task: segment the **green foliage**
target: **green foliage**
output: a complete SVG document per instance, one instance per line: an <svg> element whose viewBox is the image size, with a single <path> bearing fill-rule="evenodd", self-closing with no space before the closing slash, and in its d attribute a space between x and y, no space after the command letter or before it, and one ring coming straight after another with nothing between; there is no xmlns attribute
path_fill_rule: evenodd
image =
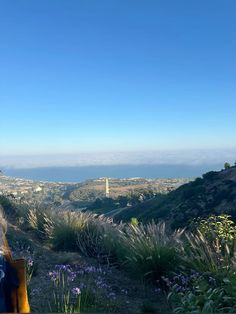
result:
<svg viewBox="0 0 236 314"><path fill-rule="evenodd" d="M152 222L147 224L140 223L134 216L128 224L116 224L110 219L89 213L73 212L66 212L60 213L56 212L40 211L30 209L28 215L30 225L36 232L44 235L43 239L48 241L55 250L78 251L87 257L96 257L125 269L129 274L143 280L163 284L165 276L173 277L173 273L182 273L190 277L188 283L181 291L176 283L163 285L168 292L168 299L173 312L178 313L231 312L236 310L236 262L235 243L236 231L234 223L229 215L224 214L217 216L212 215L195 223L196 228L192 233L185 231L167 232L165 224ZM71 293L66 284L67 278L60 277L60 283L55 283L53 297L50 302L50 310L57 312L78 312L83 309L82 304L95 304L95 296L89 291L82 291L79 298L75 298ZM143 304L143 310L153 312L154 308L148 304ZM197 271L198 275L192 278L190 274Z"/></svg>
<svg viewBox="0 0 236 314"><path fill-rule="evenodd" d="M62 213L57 217L60 219L55 219L49 223L47 224L48 228L47 230L50 230L51 238L51 242L53 249L57 250L74 251L77 249L77 236L78 232L81 232L85 226L85 221L79 217L74 215L75 214L68 212L64 212L66 213ZM51 231L50 229L51 226Z"/></svg>
<svg viewBox="0 0 236 314"><path fill-rule="evenodd" d="M211 172L208 172L204 174L203 175L203 179L209 180L209 181L213 180L217 177L218 173L219 172L213 171L209 171Z"/></svg>
<svg viewBox="0 0 236 314"><path fill-rule="evenodd" d="M224 168L225 170L230 168L231 167L229 163L227 162L224 163Z"/></svg>
<svg viewBox="0 0 236 314"><path fill-rule="evenodd" d="M183 228L188 227L194 218L199 217L206 217L212 214L227 214L231 215L233 220L236 221L236 189L235 180L236 168L231 166L230 171L212 171L204 174L202 178L198 178L194 181L183 185L164 196L159 196L141 203L119 213L114 218L118 221L124 221L129 222L132 217L137 217L140 222L147 222L153 219L156 221L164 220L170 222L172 229Z"/></svg>
<svg viewBox="0 0 236 314"><path fill-rule="evenodd" d="M81 292L79 288L78 291L77 295L73 295L71 290L70 285L69 279L67 273L60 270L57 275L53 283L53 297L48 300L50 312L57 313L80 313L81 307Z"/></svg>
<svg viewBox="0 0 236 314"><path fill-rule="evenodd" d="M202 220L198 223L199 228L194 233L190 233L185 234L185 239L182 243L182 264L185 274L189 274L190 270L196 272L196 270L198 275L193 276L187 275L188 280L183 280L185 286L181 287L176 283L169 285L169 292L168 299L174 313L192 313L235 312L236 308L236 270L235 237L235 228L234 223L230 220L230 216L224 215L218 216L210 216L209 218ZM185 284L189 280L188 285Z"/></svg>
<svg viewBox="0 0 236 314"><path fill-rule="evenodd" d="M136 226L140 223L139 222L137 218L136 217L132 217L130 223L131 225Z"/></svg>
<svg viewBox="0 0 236 314"><path fill-rule="evenodd" d="M130 191L125 195L120 195L116 198L97 198L91 205L87 206L86 210L92 211L97 213L98 214L104 214L112 210L119 208L123 208L129 206L134 206L142 203L146 200L148 200L152 198L157 194L150 188L151 189L135 189Z"/></svg>
<svg viewBox="0 0 236 314"><path fill-rule="evenodd" d="M221 245L218 239L214 241L209 241L198 229L195 233L185 234L186 241L182 243L182 263L186 268L201 272L207 272L216 273L226 269L230 268L234 262L231 258L234 248L228 246L228 244Z"/></svg>
<svg viewBox="0 0 236 314"><path fill-rule="evenodd" d="M214 278L203 274L193 281L191 287L185 291L178 291L175 284L172 286L168 295L168 299L171 305L171 307L174 313L231 313L235 312L236 308L236 291L235 287L236 283L236 274L232 272L225 277L219 278Z"/></svg>
<svg viewBox="0 0 236 314"><path fill-rule="evenodd" d="M119 225L114 225L111 220L102 216L98 216L90 213L74 212L65 212L56 214L50 217L44 216L44 230L54 250L78 251L84 255L90 257L94 257L104 259L108 261L116 259L118 255L119 239L120 230Z"/></svg>
<svg viewBox="0 0 236 314"><path fill-rule="evenodd" d="M231 220L231 216L229 215L223 214L218 216L212 215L206 219L202 219L199 223L198 228L205 237L210 241L217 239L224 243L229 243L236 238L236 230L234 222Z"/></svg>
<svg viewBox="0 0 236 314"><path fill-rule="evenodd" d="M5 214L8 215L15 215L16 211L16 209L14 205L9 199L9 198L6 197L2 195L0 195L0 207L2 207L4 211Z"/></svg>
<svg viewBox="0 0 236 314"><path fill-rule="evenodd" d="M137 225L131 225L127 228L123 243L126 247L125 265L129 272L141 278L153 281L170 272L179 268L180 259L177 250L177 240L181 234L175 233L169 236L167 235L164 223L160 224L156 224L153 222L146 225L141 224Z"/></svg>

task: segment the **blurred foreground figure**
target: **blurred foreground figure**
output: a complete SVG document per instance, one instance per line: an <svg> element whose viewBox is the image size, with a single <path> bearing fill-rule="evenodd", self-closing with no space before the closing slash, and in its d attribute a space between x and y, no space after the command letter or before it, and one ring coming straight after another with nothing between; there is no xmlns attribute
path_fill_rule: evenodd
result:
<svg viewBox="0 0 236 314"><path fill-rule="evenodd" d="M8 244L6 237L6 222L1 212L0 213L0 313L29 313L30 309L28 301L26 279L26 271L25 260L21 259L13 260Z"/></svg>

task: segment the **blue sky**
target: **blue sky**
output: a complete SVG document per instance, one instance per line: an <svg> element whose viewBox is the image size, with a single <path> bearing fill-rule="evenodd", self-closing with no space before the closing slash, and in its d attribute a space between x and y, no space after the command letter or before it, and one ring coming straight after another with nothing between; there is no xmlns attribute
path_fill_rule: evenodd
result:
<svg viewBox="0 0 236 314"><path fill-rule="evenodd" d="M1 114L0 127L0 155L65 154L84 152L149 151L163 150L222 149L222 150L235 148L236 130L236 0L200 0L193 1L185 0L142 0L92 0L33 0L0 0L0 110Z"/></svg>

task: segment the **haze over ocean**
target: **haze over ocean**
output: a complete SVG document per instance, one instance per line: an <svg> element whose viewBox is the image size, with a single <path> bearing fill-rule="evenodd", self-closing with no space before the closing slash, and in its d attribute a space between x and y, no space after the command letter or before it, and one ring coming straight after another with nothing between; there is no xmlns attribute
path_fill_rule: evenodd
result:
<svg viewBox="0 0 236 314"><path fill-rule="evenodd" d="M92 179L102 177L125 178L132 177L157 178L178 178L183 177L187 178L200 176L207 171L222 169L225 161L235 164L236 149L216 150L209 150L168 150L148 152L110 152L70 154L57 154L22 156L0 156L0 167L6 175L22 178L47 181L80 182L88 179Z"/></svg>
<svg viewBox="0 0 236 314"><path fill-rule="evenodd" d="M122 178L139 177L155 179L156 178L191 178L200 176L207 171L216 170L220 170L223 166L218 164L212 165L164 165L121 165L99 166L67 167L49 167L41 168L19 169L3 169L5 175L21 178L44 181L67 182L81 182L86 180L99 178L101 177Z"/></svg>

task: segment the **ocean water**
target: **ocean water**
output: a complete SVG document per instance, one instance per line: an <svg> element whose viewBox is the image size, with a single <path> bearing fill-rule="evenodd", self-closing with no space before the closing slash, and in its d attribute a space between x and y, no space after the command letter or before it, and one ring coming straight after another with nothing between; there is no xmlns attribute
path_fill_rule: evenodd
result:
<svg viewBox="0 0 236 314"><path fill-rule="evenodd" d="M56 182L80 182L91 179L103 177L118 178L125 178L138 177L155 179L156 178L188 178L199 177L204 173L213 170L220 170L223 165L218 165L213 165L123 165L101 166L66 167L50 167L26 169L2 169L5 175L27 179Z"/></svg>

